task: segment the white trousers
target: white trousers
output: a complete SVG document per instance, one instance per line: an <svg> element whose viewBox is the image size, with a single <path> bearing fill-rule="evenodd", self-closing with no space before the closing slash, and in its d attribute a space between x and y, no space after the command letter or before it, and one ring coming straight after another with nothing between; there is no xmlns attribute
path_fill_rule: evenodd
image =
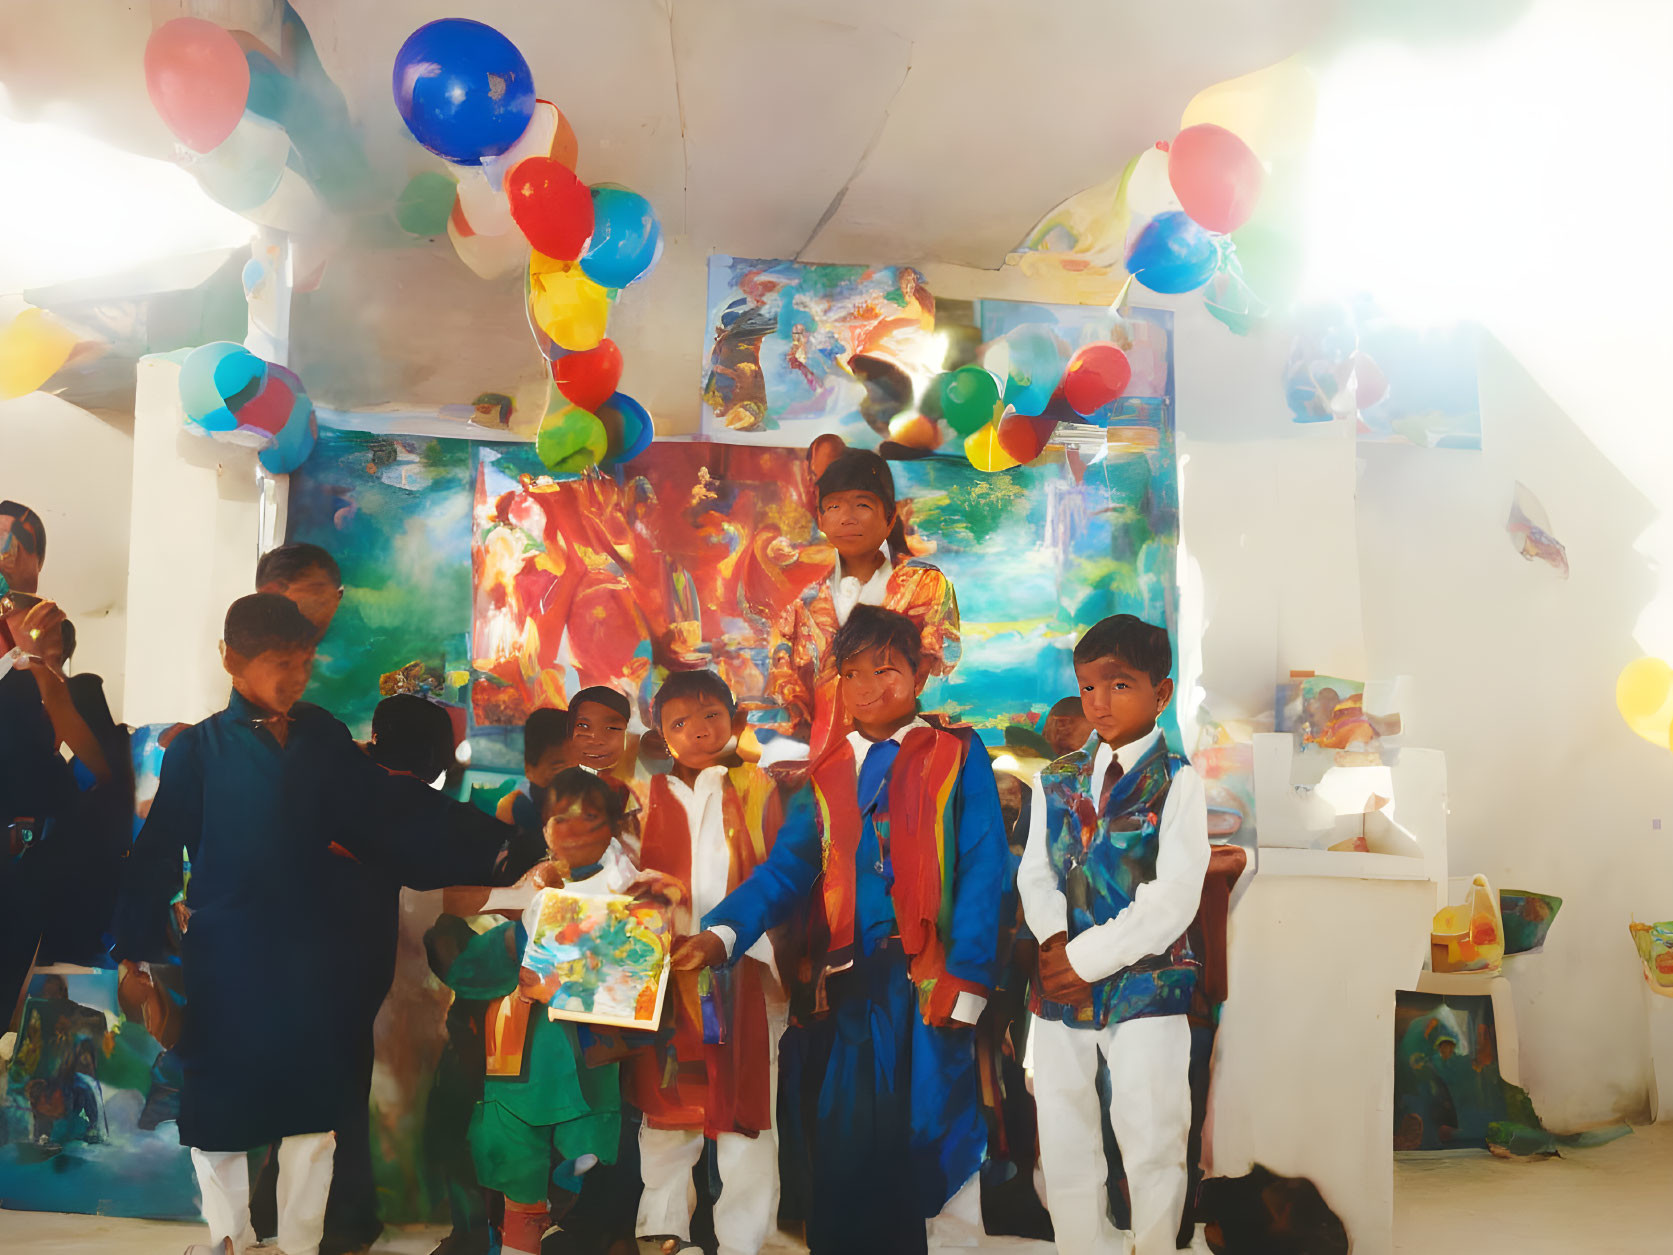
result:
<svg viewBox="0 0 1673 1255"><path fill-rule="evenodd" d="M277 1154L277 1243L284 1255L316 1255L324 1232L324 1218L332 1174L335 1134L330 1132L286 1137L280 1142ZM248 1212L250 1192L247 1152L206 1152L193 1147L191 1154L202 1197L202 1211L211 1233L211 1245L218 1249L224 1239L231 1238L236 1250L243 1251L257 1243Z"/></svg>
<svg viewBox="0 0 1673 1255"><path fill-rule="evenodd" d="M776 1227L779 1193L776 1105L778 1076L778 1043L786 1024L785 1010L768 1006L770 1088L775 1115L773 1127L752 1138L739 1134L723 1134L715 1139L717 1165L722 1188L714 1204L714 1225L719 1255L756 1255ZM692 1207L690 1192L692 1170L702 1156L705 1139L701 1130L661 1130L642 1125L639 1136L643 1188L635 1231L641 1236L672 1235L689 1242Z"/></svg>
<svg viewBox="0 0 1673 1255"><path fill-rule="evenodd" d="M1099 1055L1107 1062L1111 1085L1110 1122L1122 1157L1130 1195L1135 1255L1172 1255L1188 1189L1187 1150L1191 1113L1189 1085L1190 1032L1187 1017L1180 1015L1126 1021L1098 1030L1033 1019L1034 1094L1038 1113L1040 1154L1046 1183L1046 1198L1059 1250L1085 1255L1121 1255L1126 1244L1109 1219L1106 1188L1107 1173L1095 1087Z"/></svg>

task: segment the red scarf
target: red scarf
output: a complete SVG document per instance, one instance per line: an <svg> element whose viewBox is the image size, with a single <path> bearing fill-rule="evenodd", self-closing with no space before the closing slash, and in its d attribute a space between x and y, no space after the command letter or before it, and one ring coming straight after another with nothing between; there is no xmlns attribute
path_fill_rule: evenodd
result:
<svg viewBox="0 0 1673 1255"><path fill-rule="evenodd" d="M732 969L725 1044L705 1044L698 972L673 972L663 1027L673 1026L672 1042L642 1049L626 1062L625 1091L655 1128L702 1129L708 1137L734 1132L752 1134L772 1128L773 1097L769 1084L772 1043L769 1038L763 980L767 965L746 955ZM720 792L729 856L728 891L735 888L767 857L782 814L772 779L751 763L731 768ZM663 775L652 780L643 826L642 866L678 879L690 889L693 838L684 807Z"/></svg>
<svg viewBox="0 0 1673 1255"><path fill-rule="evenodd" d="M958 784L969 748L969 734L931 725L907 731L890 771L885 804L875 807L874 822L887 836L894 883L890 891L902 945L910 960L910 975L919 992L921 1013L929 1023L945 1023L960 990L983 994L987 991L947 974L944 935L950 924L956 862ZM863 821L857 790L857 762L852 748L845 736L816 763L810 772L824 840L823 906L830 939L827 966L834 970L849 965L855 956L857 854Z"/></svg>

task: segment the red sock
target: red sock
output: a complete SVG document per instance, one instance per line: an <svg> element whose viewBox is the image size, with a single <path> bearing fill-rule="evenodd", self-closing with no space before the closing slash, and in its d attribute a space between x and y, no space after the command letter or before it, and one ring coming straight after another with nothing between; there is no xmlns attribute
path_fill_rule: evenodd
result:
<svg viewBox="0 0 1673 1255"><path fill-rule="evenodd" d="M542 1236L548 1226L548 1211L546 1203L523 1204L506 1197L501 1249L508 1255L538 1255Z"/></svg>

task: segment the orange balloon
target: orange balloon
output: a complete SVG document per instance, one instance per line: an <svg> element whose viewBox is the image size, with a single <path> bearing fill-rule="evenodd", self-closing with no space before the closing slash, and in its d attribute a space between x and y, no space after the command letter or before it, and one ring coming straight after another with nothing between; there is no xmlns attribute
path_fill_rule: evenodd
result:
<svg viewBox="0 0 1673 1255"><path fill-rule="evenodd" d="M572 170L576 167L578 156L578 142L575 132L563 112L554 106L557 119L557 129L548 154L551 158Z"/></svg>

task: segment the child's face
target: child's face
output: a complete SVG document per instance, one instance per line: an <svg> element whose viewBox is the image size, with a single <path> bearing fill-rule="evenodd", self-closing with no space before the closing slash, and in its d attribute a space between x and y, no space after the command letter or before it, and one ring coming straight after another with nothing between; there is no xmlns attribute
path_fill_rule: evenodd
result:
<svg viewBox="0 0 1673 1255"><path fill-rule="evenodd" d="M876 494L862 490L848 490L825 494L819 505L819 525L823 533L844 558L863 558L875 553L884 543L893 524L894 516Z"/></svg>
<svg viewBox="0 0 1673 1255"><path fill-rule="evenodd" d="M572 868L580 868L599 862L615 834L606 813L592 796L582 795L555 800L546 808L544 834L549 853L555 858L562 859Z"/></svg>
<svg viewBox="0 0 1673 1255"><path fill-rule="evenodd" d="M1093 726L1082 713L1051 714L1046 721L1043 736L1056 754L1062 756L1081 749L1092 735Z"/></svg>
<svg viewBox="0 0 1673 1255"><path fill-rule="evenodd" d="M917 696L924 682L898 653L885 647L859 651L844 661L839 668L839 690L844 706L861 732L875 740L888 736L913 718L917 709Z"/></svg>
<svg viewBox="0 0 1673 1255"><path fill-rule="evenodd" d="M619 763L625 751L626 719L603 704L587 701L571 710L573 732L571 740L578 763L597 771L609 770Z"/></svg>
<svg viewBox="0 0 1673 1255"><path fill-rule="evenodd" d="M700 770L718 763L725 758L733 736L733 718L723 701L711 694L676 697L665 703L661 716L661 731L672 757L684 768Z"/></svg>
<svg viewBox="0 0 1673 1255"><path fill-rule="evenodd" d="M285 714L299 701L309 682L315 655L314 647L310 646L268 650L248 660L230 649L224 652L224 667L233 678L234 689L258 707L275 714Z"/></svg>
<svg viewBox="0 0 1673 1255"><path fill-rule="evenodd" d="M41 562L35 554L34 537L27 525L22 523L13 515L0 515L0 572L12 588L20 592L36 593Z"/></svg>
<svg viewBox="0 0 1673 1255"><path fill-rule="evenodd" d="M342 588L320 568L313 568L286 584L273 583L257 591L279 593L292 601L322 634L330 624L342 599Z"/></svg>
<svg viewBox="0 0 1673 1255"><path fill-rule="evenodd" d="M1171 678L1154 684L1148 676L1112 655L1085 662L1076 662L1074 667L1084 714L1103 741L1113 746L1127 744L1147 734L1171 699L1173 688Z"/></svg>
<svg viewBox="0 0 1673 1255"><path fill-rule="evenodd" d="M545 748L533 763L525 762L526 776L530 783L542 788L549 786L558 773L575 765L574 744L572 740Z"/></svg>

